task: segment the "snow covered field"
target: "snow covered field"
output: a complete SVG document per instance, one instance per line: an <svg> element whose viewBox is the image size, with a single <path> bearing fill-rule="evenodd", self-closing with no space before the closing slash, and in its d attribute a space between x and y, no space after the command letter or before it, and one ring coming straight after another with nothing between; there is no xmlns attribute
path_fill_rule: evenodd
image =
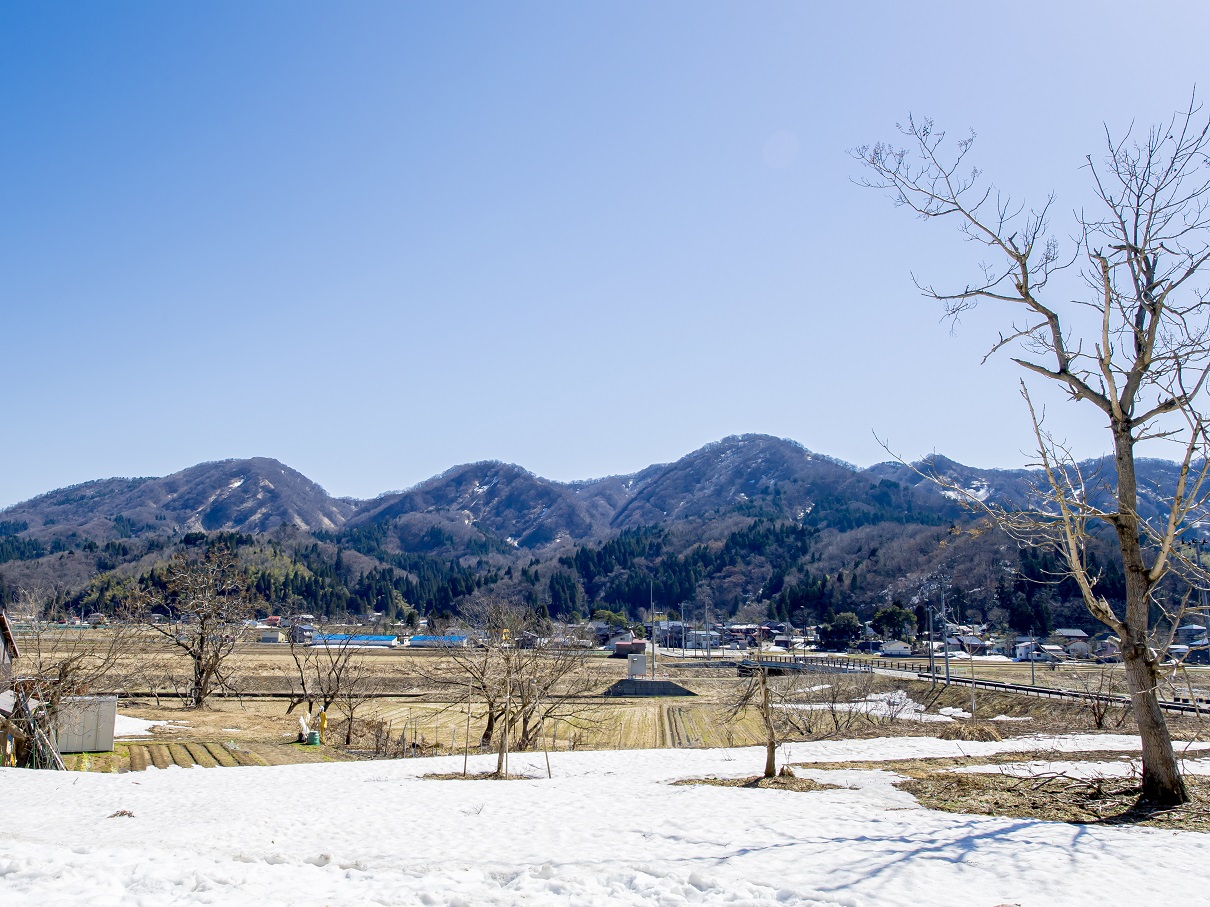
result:
<svg viewBox="0 0 1210 907"><path fill-rule="evenodd" d="M764 764L760 750L671 750L559 753L553 760L554 780L547 780L542 754L512 757L512 768L540 777L526 781L425 781L419 774L461 770L461 757L252 768L178 769L111 775L0 770L0 905L18 905L411 905L861 905L1075 905L1137 902L1202 903L1210 884L1210 836L1194 833L1071 825L931 812L892 786L895 776L885 771L798 771L843 788L809 793L705 786L673 787L666 782L684 777L752 775ZM834 762L1054 749L1055 753L1137 747L1137 737L1076 736L980 743L911 738L802 743L790 747L792 761ZM472 771L495 767L490 757L474 757Z"/></svg>

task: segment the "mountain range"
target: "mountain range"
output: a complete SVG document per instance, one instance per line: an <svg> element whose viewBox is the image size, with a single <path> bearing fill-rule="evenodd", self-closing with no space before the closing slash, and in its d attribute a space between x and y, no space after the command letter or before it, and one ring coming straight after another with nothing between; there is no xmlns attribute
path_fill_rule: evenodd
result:
<svg viewBox="0 0 1210 907"><path fill-rule="evenodd" d="M275 459L259 458L202 463L163 478L102 479L52 491L0 511L0 595L35 585L95 599L149 571L178 545L218 532L237 534L268 602L299 598L325 608L444 609L481 586L524 581L530 599L545 598L564 610L604 603L633 610L656 583L666 604L708 593L731 610L779 596L785 608L868 608L909 588L925 571L941 569L963 576L973 600L1005 599L1002 577L1021 572L1023 555L1003 535L958 532L972 520L958 499L966 496L1008 507L1027 498L1040 475L1032 470L978 469L936 456L917 464L886 462L862 469L775 436L746 435L724 438L668 464L653 465L633 474L579 482L550 481L515 465L491 461L457 466L407 489L364 500L332 497L316 483ZM1147 459L1138 464L1145 517L1159 518L1162 489L1175 481L1176 465ZM1089 487L1108 504L1112 461L1081 463L1085 476L1102 476Z"/></svg>
<svg viewBox="0 0 1210 907"><path fill-rule="evenodd" d="M888 481L906 489L920 485L922 478L900 464L882 464L865 471L810 451L795 442L763 435L744 435L709 444L671 464L654 465L633 474L567 483L544 479L519 466L490 460L454 467L407 490L363 500L333 497L307 477L272 458L257 458L203 463L164 477L100 479L52 491L0 511L0 520L9 527L22 526L17 535L46 541L72 533L99 542L131 535L223 531L261 533L286 525L305 532L327 532L387 521L420 538L433 528L459 536L493 537L526 548L604 537L621 529L709 516L728 510L774 510L801 521L821 506L873 512L885 504ZM903 494L905 502L949 514L955 509L925 486ZM983 481L1001 482L996 471L971 471ZM1021 475L1004 473L1018 484Z"/></svg>
<svg viewBox="0 0 1210 907"><path fill-rule="evenodd" d="M220 531L263 533L285 525L306 532L327 532L385 522L398 526L404 537L421 538L435 528L458 539L491 538L526 549L603 537L624 529L707 517L729 511L780 516L822 526L844 527L867 522L891 508L932 521L959 516L958 495L927 478L936 473L980 500L1010 506L1026 499L1041 473L1031 470L978 469L937 456L912 465L891 461L863 469L811 451L792 441L763 435L743 435L711 443L670 464L653 465L633 474L567 483L542 478L518 466L490 460L454 467L409 489L364 500L334 497L304 475L272 458L256 458L202 463L165 477L101 479L58 489L0 511L0 521L13 535L46 541L71 534L101 542L130 535ZM1144 507L1158 508L1164 488L1175 482L1177 465L1164 460L1142 460L1139 469ZM1112 462L1089 461L1081 465L1085 475L1112 475Z"/></svg>

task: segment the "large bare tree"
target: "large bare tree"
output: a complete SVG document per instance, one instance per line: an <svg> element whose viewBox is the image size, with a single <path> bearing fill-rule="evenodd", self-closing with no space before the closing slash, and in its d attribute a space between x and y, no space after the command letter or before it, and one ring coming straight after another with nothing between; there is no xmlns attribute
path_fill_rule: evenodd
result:
<svg viewBox="0 0 1210 907"><path fill-rule="evenodd" d="M205 708L208 697L216 690L233 690L229 660L245 631L244 624L252 613L247 577L240 569L235 553L220 544L214 544L200 558L181 551L170 560L163 585L139 594L137 603L147 626L189 660L191 673L187 685L186 699L190 708ZM153 611L175 618L175 622L163 623L152 620Z"/></svg>
<svg viewBox="0 0 1210 907"><path fill-rule="evenodd" d="M979 279L955 293L917 282L924 294L941 302L952 319L983 301L1003 305L1012 315L987 355L1007 350L1029 378L1059 389L1069 402L1097 410L1106 421L1115 471L1108 479L1088 481L1061 438L1048 427L1025 379L1020 382L1033 420L1039 465L1044 473L1037 498L1019 508L992 508L1002 526L1027 543L1050 545L1060 553L1090 612L1119 636L1135 717L1142 741L1144 801L1176 805L1189 799L1156 694L1162 671L1153 638L1152 612L1172 590L1205 583L1205 574L1181 540L1205 510L1207 373L1210 368L1210 298L1202 280L1210 252L1210 178L1207 121L1195 99L1166 122L1142 132L1132 128L1117 137L1106 127L1104 151L1086 158L1091 194L1088 208L1075 210L1069 222L1070 240L1052 231L1055 197L1032 209L999 192L969 162L974 135L951 144L931 120L908 118L899 143L863 146L853 153L867 167L865 185L889 191L895 202L924 218L951 218L985 258ZM1125 601L1115 608L1100 591L1087 554L1098 523L1115 536L1125 573ZM1180 474L1170 488L1140 489L1135 466L1140 443L1174 445ZM1152 521L1139 514L1140 490L1162 498L1164 515Z"/></svg>

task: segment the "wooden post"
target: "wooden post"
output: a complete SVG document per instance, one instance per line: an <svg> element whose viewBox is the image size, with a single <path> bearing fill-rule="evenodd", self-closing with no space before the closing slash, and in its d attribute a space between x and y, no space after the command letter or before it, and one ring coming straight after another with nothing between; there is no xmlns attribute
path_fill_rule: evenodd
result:
<svg viewBox="0 0 1210 907"><path fill-rule="evenodd" d="M549 751L544 733L544 727L541 727L538 735L542 738L547 770L548 770L548 779L553 777L550 764ZM541 723L544 725L545 718Z"/></svg>

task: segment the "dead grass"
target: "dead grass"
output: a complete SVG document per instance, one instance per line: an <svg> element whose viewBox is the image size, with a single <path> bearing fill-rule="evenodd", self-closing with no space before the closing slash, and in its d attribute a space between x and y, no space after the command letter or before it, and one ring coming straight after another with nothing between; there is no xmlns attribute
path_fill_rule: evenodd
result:
<svg viewBox="0 0 1210 907"><path fill-rule="evenodd" d="M431 773L420 776L424 780L494 780L499 781L536 780L536 776L516 773L510 773L506 776L501 773L493 771L489 772L469 773L465 775L460 772L442 773Z"/></svg>
<svg viewBox="0 0 1210 907"><path fill-rule="evenodd" d="M995 742L1003 739L996 727L988 723L978 722L957 721L941 724L936 735L939 739L964 741Z"/></svg>
<svg viewBox="0 0 1210 907"><path fill-rule="evenodd" d="M1129 825L1210 832L1210 779L1186 775L1186 784L1193 799L1188 805L1167 809L1154 809L1138 803L1141 790L1138 778L1075 779L1062 775L1019 777L996 773L959 773L934 771L921 777L910 778L897 785L910 793L925 807L942 811L1066 822L1076 824Z"/></svg>
<svg viewBox="0 0 1210 907"><path fill-rule="evenodd" d="M711 776L679 780L672 782L673 786L698 786L702 785L740 788L786 790L800 792L808 792L831 789L840 789L839 785L818 782L811 779L797 777L792 774L780 774L770 779L760 775L742 778L719 778Z"/></svg>

